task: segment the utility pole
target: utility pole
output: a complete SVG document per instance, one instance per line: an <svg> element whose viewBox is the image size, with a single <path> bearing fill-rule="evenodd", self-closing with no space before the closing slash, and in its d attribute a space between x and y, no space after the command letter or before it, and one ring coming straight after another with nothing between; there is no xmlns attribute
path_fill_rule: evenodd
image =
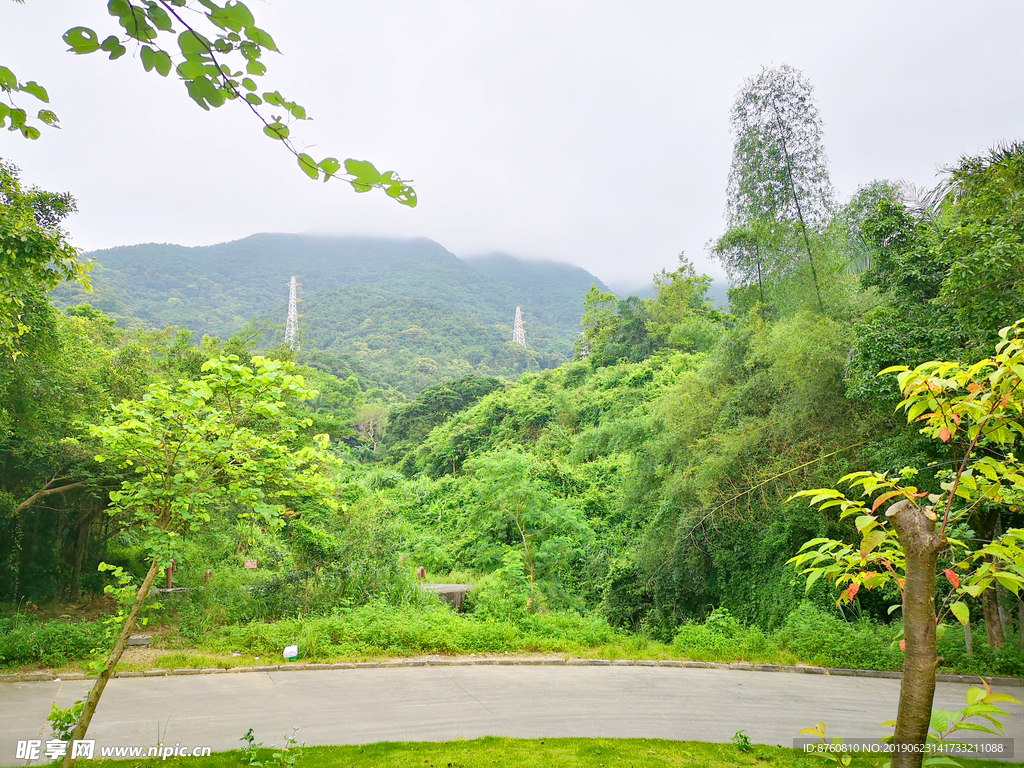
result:
<svg viewBox="0 0 1024 768"><path fill-rule="evenodd" d="M517 306L515 312L513 333L512 342L520 345L524 347L526 346L525 332L522 315L521 308Z"/></svg>
<svg viewBox="0 0 1024 768"><path fill-rule="evenodd" d="M292 275L289 286L289 300L287 317L284 336L284 342L292 351L297 351L299 347L297 336L298 327L297 300L297 279Z"/></svg>

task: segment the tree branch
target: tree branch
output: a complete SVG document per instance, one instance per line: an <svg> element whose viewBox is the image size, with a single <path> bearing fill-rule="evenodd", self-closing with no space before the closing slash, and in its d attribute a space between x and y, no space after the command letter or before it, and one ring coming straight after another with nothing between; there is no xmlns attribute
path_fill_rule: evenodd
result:
<svg viewBox="0 0 1024 768"><path fill-rule="evenodd" d="M41 489L17 506L11 516L15 516L32 505L37 501L55 494L62 494L74 490L85 487L85 483L81 481L54 488L49 487L56 479L49 482Z"/></svg>

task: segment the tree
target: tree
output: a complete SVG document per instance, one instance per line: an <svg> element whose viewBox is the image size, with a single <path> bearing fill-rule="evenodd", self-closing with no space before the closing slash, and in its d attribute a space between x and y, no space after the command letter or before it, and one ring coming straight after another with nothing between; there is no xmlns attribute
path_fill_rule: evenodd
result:
<svg viewBox="0 0 1024 768"><path fill-rule="evenodd" d="M87 272L92 266L79 260L76 251L66 240L66 234L60 227L60 222L75 209L75 202L70 195L46 192L34 187L23 189L20 183L18 168L0 160L0 356L16 358L22 353L22 337L31 330L27 316L45 314L48 310L47 293L59 284L69 280L88 286Z"/></svg>
<svg viewBox="0 0 1024 768"><path fill-rule="evenodd" d="M725 234L710 245L710 253L724 265L730 284L742 286L757 285L759 302L763 305L767 304L764 288L766 281L775 280L779 275L778 252L773 226L763 221L753 221L747 225L732 227Z"/></svg>
<svg viewBox="0 0 1024 768"><path fill-rule="evenodd" d="M225 0L222 6L213 0L108 0L108 13L117 19L120 31L102 38L91 28L80 26L69 28L62 37L74 54L106 53L112 61L128 53L127 45L133 45L145 70L167 78L173 72L184 84L191 99L205 111L234 101L248 108L268 136L282 144L296 159L300 169L311 178L327 181L343 169L356 193L379 187L403 205L414 207L417 201L415 191L393 171L379 172L370 162L348 159L342 163L330 156L318 161L291 143L291 124L308 119L305 108L275 90L259 92L258 80L268 71L263 59L264 51L279 51L271 35L256 25L255 16L241 0ZM46 89L34 81L21 82L10 68L0 65L0 89L9 103L0 103L0 128L9 122L8 130L20 132L27 139L37 139L41 134L24 108L17 106L13 94L26 94L47 105L50 99ZM37 112L36 118L42 125L57 126L58 117L45 107ZM268 115L269 109L280 110L283 115Z"/></svg>
<svg viewBox="0 0 1024 768"><path fill-rule="evenodd" d="M798 226L812 272L819 308L823 307L809 230L824 227L831 213L833 194L822 141L822 122L813 98L811 85L799 70L787 65L771 69L765 68L756 76L746 81L733 106L731 117L734 146L727 191L728 199L727 217L730 228L751 226L755 221L770 224L789 223Z"/></svg>
<svg viewBox="0 0 1024 768"><path fill-rule="evenodd" d="M355 410L353 422L359 441L365 445L369 446L372 453L376 453L378 447L387 435L388 409L384 404L377 402L360 404Z"/></svg>
<svg viewBox="0 0 1024 768"><path fill-rule="evenodd" d="M703 351L710 348L720 335L722 328L721 314L713 308L711 301L706 294L713 280L708 275L698 275L693 265L684 255L679 254L679 268L670 273L663 269L654 275L654 289L657 297L650 303L650 318L648 328L651 334L671 347L691 352Z"/></svg>
<svg viewBox="0 0 1024 768"><path fill-rule="evenodd" d="M1024 142L996 146L985 155L965 158L949 169L946 199L951 202L950 221L936 249L938 262L950 265L948 275L943 283L938 303L953 309L961 322L971 327L993 329L1024 315Z"/></svg>
<svg viewBox="0 0 1024 768"><path fill-rule="evenodd" d="M1024 464L1012 453L1024 431L1024 320L1001 330L995 355L969 366L932 360L913 369L898 365L881 373L896 373L909 423L922 423L921 434L955 448L951 469L939 475L940 486L930 491L907 483L918 472L906 468L898 479L876 472L854 472L841 479L874 501L853 500L833 489L806 490L793 497L809 497L812 505L839 509L841 518L853 517L861 540L859 548L831 539L812 539L791 561L808 576L808 588L823 576L847 587L839 601L852 602L862 587L871 590L895 585L900 594L904 625L905 658L894 742L900 750L893 759L893 768L920 767L923 753L911 750L927 741L937 665L937 627L948 613L966 626L971 619L965 596L979 597L997 583L1019 596L1024 580L1024 530L1013 530L973 554L951 535L953 526L989 505L1019 504L1024 498ZM935 605L937 567L944 552L951 561L943 573L950 588L938 612ZM988 706L1007 697L986 702Z"/></svg>
<svg viewBox="0 0 1024 768"><path fill-rule="evenodd" d="M593 284L584 298L584 314L581 322L582 332L575 342L575 354L577 358L589 358L595 366L611 365L622 360L638 362L649 356L660 343L649 331L651 316L649 302L633 296L618 301L612 293L601 292Z"/></svg>
<svg viewBox="0 0 1024 768"><path fill-rule="evenodd" d="M617 299L612 293L600 291L596 285L592 285L585 296L584 301L584 312L581 322L582 331L575 344L577 358L585 358L593 353L603 349L610 340L615 326Z"/></svg>
<svg viewBox="0 0 1024 768"><path fill-rule="evenodd" d="M495 535L518 555L515 559L522 564L527 580L526 610L536 610L536 589L538 580L544 577L553 577L563 565L573 547L593 536L586 524L565 501L555 497L548 484L540 476L544 470L536 458L516 447L486 453L466 463L466 467L474 476L473 492L477 503L468 511L475 523ZM507 568L508 559L502 558Z"/></svg>
<svg viewBox="0 0 1024 768"><path fill-rule="evenodd" d="M299 431L311 421L297 414L295 405L314 396L290 365L253 356L249 366L240 364L236 355L206 361L201 378L170 384L159 382L151 385L140 401L125 400L113 407L99 423L88 425L88 432L102 447L96 460L109 462L130 475L110 497L109 513L123 516L139 530L152 565L129 603L121 631L99 674L74 731L73 739L83 739L104 689L121 656L158 571L174 558L181 538L200 529L216 511L230 505L243 508L243 514L270 526L279 526L286 500L317 494L330 504L330 484L321 471L332 461L321 449L326 443L326 435L314 445L300 445ZM69 751L64 760L65 768L75 764Z"/></svg>

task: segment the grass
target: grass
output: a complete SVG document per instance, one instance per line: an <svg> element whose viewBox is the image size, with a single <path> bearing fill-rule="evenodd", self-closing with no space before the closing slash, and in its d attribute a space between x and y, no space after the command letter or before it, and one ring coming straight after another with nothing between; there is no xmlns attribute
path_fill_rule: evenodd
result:
<svg viewBox="0 0 1024 768"><path fill-rule="evenodd" d="M153 668L172 669L232 668L232 660L183 652L177 652L156 658L149 666Z"/></svg>
<svg viewBox="0 0 1024 768"><path fill-rule="evenodd" d="M453 656L539 655L583 658L649 660L674 659L725 663L734 662L888 670L899 670L903 661L898 646L899 624L879 624L866 620L849 622L806 603L798 608L777 631L767 631L744 625L722 608L714 611L704 623L688 622L680 626L671 645L610 627L600 616L582 616L566 612L520 615L503 619L456 613L439 604L393 604L379 602L318 615L212 626L196 637L181 630L175 613L166 614L144 631L154 634L161 655L149 660L125 658L122 670L247 667L283 663L282 649L295 643L299 648L298 663L360 662L432 655ZM90 647L107 645L98 622L43 621L17 616L0 619L0 671L52 668L65 672L85 670ZM975 656L965 657L961 628L953 627L938 646L944 660L939 672L1024 677L1024 655L1012 640L996 653L989 650L980 631L975 636Z"/></svg>
<svg viewBox="0 0 1024 768"><path fill-rule="evenodd" d="M296 761L295 768L405 768L418 765L427 768L591 768L662 768L685 765L690 768L827 768L829 763L789 748L755 745L750 751L743 751L732 745L647 739L537 739L533 740L486 737L470 741L432 742L388 742L366 745L304 748ZM235 768L246 763L238 750L200 758L179 758L117 761L93 760L90 765L106 768L138 768L161 765L182 768ZM998 768L1012 764L987 761L960 760L964 768ZM268 768L273 768L270 749L259 750L259 760ZM875 763L867 758L854 758L850 768L869 768Z"/></svg>

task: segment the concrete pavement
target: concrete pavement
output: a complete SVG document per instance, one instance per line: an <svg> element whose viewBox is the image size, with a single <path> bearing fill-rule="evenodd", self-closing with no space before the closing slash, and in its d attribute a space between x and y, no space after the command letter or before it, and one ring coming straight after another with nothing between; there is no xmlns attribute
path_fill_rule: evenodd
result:
<svg viewBox="0 0 1024 768"><path fill-rule="evenodd" d="M493 735L524 738L557 737L636 737L727 742L737 730L745 730L754 743L791 745L799 729L824 720L831 735L853 738L879 738L888 732L877 724L895 717L900 680L708 669L615 666L607 667L438 666L413 668L294 671L112 679L88 733L98 746L170 744L212 747L215 752L239 747L242 735L252 727L257 741L278 743L298 725L297 739L316 745L418 740L437 741ZM11 682L0 686L0 766L25 765L15 759L17 740L50 738L45 719L53 702L68 707L88 690L89 681ZM938 683L935 707L962 709L967 684ZM1024 710L1009 704L1005 735L1016 738L1024 758ZM996 689L1020 698L1021 688Z"/></svg>

